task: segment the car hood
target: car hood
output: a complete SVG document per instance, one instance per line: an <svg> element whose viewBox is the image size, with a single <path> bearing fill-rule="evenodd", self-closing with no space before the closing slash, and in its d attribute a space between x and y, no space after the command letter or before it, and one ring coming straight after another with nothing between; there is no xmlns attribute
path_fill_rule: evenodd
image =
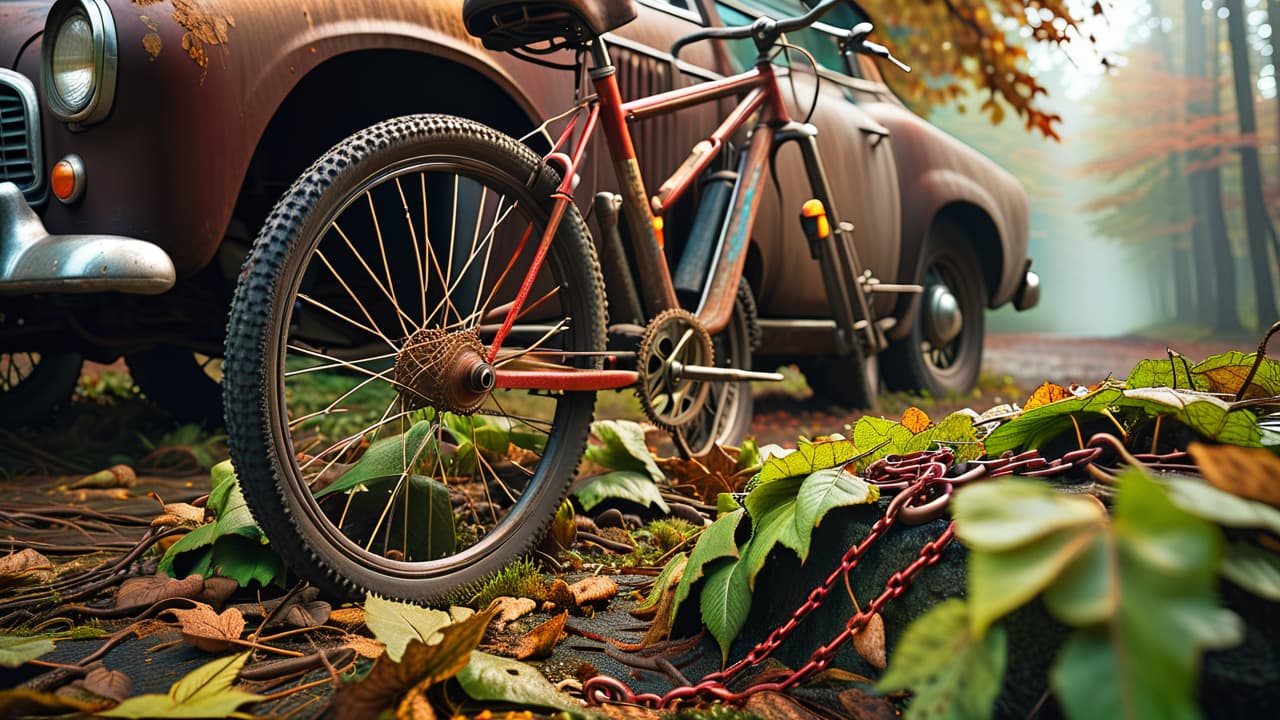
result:
<svg viewBox="0 0 1280 720"><path fill-rule="evenodd" d="M0 67L12 69L16 64L19 52L28 41L42 31L52 0L0 0Z"/></svg>

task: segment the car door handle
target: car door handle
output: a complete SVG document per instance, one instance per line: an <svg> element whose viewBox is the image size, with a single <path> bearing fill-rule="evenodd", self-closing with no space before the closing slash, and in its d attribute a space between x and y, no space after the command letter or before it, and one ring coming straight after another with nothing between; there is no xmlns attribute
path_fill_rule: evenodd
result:
<svg viewBox="0 0 1280 720"><path fill-rule="evenodd" d="M864 135L870 136L872 140L871 144L873 148L878 147L881 142L890 137L890 131L882 126L874 125L859 125L858 128Z"/></svg>

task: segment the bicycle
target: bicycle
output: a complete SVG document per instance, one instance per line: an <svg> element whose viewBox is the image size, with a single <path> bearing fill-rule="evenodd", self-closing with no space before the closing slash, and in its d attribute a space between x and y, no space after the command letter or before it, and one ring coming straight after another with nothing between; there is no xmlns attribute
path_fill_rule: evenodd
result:
<svg viewBox="0 0 1280 720"><path fill-rule="evenodd" d="M603 35L636 17L631 2L466 0L467 29L496 50L575 50L579 82L584 68L594 89L565 114L542 124L552 150L541 157L525 144L478 123L436 114L386 120L339 143L305 172L271 212L241 273L231 311L224 376L229 442L247 504L288 567L339 597L369 593L435 603L471 589L533 547L562 503L586 446L597 391L636 388L644 413L688 454L740 435L747 382L782 378L749 368L750 293L740 291L748 241L767 167L778 147L793 142L800 147L813 195L801 212L811 252L819 259L837 327L837 345L863 398L873 396L861 367L887 340L867 298L872 281L859 264L849 226L835 211L812 126L791 119L770 57L785 33L808 27L844 0L826 0L801 17L698 31L679 40L672 52L700 40L750 38L760 54L753 70L623 103ZM700 287L694 309L684 308L663 252L664 215L724 153L734 135L750 124L751 131L713 227L718 241L698 268L677 268L686 286ZM646 191L626 123L740 95L738 104L653 196ZM574 200L575 177L597 127L604 131L622 193L595 198L605 268ZM610 301L645 324L606 326L606 284ZM869 23L850 30L849 47L889 55L867 39ZM730 367L715 364L716 340L731 338ZM635 274L627 264L618 215L625 219ZM548 133L552 122L566 123L558 138Z"/></svg>

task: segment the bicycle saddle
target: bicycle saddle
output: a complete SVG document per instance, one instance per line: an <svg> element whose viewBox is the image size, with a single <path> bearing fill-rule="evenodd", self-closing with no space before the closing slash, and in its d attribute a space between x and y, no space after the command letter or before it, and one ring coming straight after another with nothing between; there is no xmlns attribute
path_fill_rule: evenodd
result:
<svg viewBox="0 0 1280 720"><path fill-rule="evenodd" d="M481 39L485 47L494 50L505 51L543 42L551 43L549 49L584 46L594 38L624 25L638 16L634 0L465 0L462 10L465 26L470 34Z"/></svg>

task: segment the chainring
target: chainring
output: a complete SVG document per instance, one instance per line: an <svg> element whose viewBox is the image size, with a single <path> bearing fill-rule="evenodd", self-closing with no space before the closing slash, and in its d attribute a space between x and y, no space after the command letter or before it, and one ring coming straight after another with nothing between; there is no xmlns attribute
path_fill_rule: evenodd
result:
<svg viewBox="0 0 1280 720"><path fill-rule="evenodd" d="M674 378L670 364L710 366L714 364L714 349L710 335L693 314L683 309L669 309L661 313L648 324L639 346L638 357L639 384L637 391L644 413L658 427L674 433L697 417L707 399L710 389L708 382Z"/></svg>

